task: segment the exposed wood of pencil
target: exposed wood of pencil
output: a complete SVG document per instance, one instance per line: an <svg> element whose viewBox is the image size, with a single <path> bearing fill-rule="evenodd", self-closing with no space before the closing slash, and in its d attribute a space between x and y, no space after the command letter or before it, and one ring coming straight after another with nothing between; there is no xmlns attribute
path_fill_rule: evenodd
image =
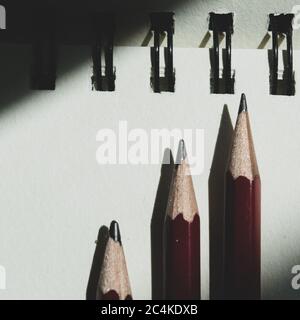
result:
<svg viewBox="0 0 300 320"><path fill-rule="evenodd" d="M260 267L261 245L261 210L260 206L261 196L261 191L260 178L254 148L251 131L245 95L242 95L240 108L233 139L232 150L228 170L226 174L226 186L225 239L225 299L260 299L261 295L260 284L260 277L261 271Z"/></svg>
<svg viewBox="0 0 300 320"><path fill-rule="evenodd" d="M104 259L102 267L100 274L97 295L97 300L132 300L132 295L129 280L125 258L121 240L119 228L117 223L113 221L110 227L110 235L107 244L105 252Z"/></svg>
<svg viewBox="0 0 300 320"><path fill-rule="evenodd" d="M172 299L200 299L200 221L192 179L188 162L187 162L184 142L181 140L179 148L176 167L169 197L167 212L164 228L164 298L169 300Z"/></svg>

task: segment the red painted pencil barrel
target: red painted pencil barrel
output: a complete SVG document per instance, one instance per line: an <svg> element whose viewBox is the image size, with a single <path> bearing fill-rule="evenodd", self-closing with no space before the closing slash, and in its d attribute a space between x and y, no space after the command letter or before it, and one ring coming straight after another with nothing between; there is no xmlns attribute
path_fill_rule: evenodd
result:
<svg viewBox="0 0 300 320"><path fill-rule="evenodd" d="M118 293L115 290L111 290L105 294L102 295L101 300L120 300L120 297ZM129 295L124 299L127 300L132 300L132 299L131 295Z"/></svg>
<svg viewBox="0 0 300 320"><path fill-rule="evenodd" d="M190 223L183 219L183 215L179 214L174 220L169 216L166 217L165 225L164 240L165 259L164 264L164 295L166 300L197 300L201 298L200 287L200 219L198 214L194 215L194 220Z"/></svg>
<svg viewBox="0 0 300 320"><path fill-rule="evenodd" d="M261 298L261 289L260 285L261 275L261 209L260 205L261 197L261 185L259 176L256 176L252 182L247 178L242 176L234 179L229 171L226 176L226 201L225 226L225 299L257 300Z"/></svg>

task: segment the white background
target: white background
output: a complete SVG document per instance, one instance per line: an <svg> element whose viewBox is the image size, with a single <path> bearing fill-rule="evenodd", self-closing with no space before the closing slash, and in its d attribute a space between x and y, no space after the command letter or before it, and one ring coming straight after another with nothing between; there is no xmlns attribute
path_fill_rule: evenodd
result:
<svg viewBox="0 0 300 320"><path fill-rule="evenodd" d="M129 129L142 128L148 131L152 128L205 129L205 172L193 178L201 217L202 283L202 297L207 299L209 295L209 234L208 181L224 104L227 104L234 125L241 93L247 94L254 139L262 183L262 285L264 298L300 298L300 293L291 289L291 266L300 263L300 211L299 190L300 186L299 165L300 156L299 131L300 110L299 89L299 52L294 53L298 96L292 97L270 96L268 82L269 75L267 54L266 50L234 50L233 55L233 67L236 71L236 95L211 95L209 88L209 54L207 49L175 49L176 93L152 94L149 84L150 67L149 48L136 48L120 47L116 49L115 64L117 68L116 92L91 92L91 64L89 47L66 47L61 49L58 70L57 89L53 92L36 92L28 90L29 76L29 48L2 46L0 51L13 56L14 64L2 59L0 70L7 70L1 81L0 148L0 262L7 270L7 290L0 290L0 299L84 299L95 247L98 230L102 225L108 225L112 219L118 220L120 224L134 299L151 299L150 223L160 175L160 165L112 165L102 166L96 163L96 151L99 145L96 140L96 133L103 128L117 129L120 120L127 120Z"/></svg>

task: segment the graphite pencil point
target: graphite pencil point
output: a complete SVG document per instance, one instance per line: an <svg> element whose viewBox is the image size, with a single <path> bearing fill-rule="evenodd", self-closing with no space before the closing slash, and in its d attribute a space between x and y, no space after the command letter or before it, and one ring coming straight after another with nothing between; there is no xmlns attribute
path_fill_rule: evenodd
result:
<svg viewBox="0 0 300 320"><path fill-rule="evenodd" d="M109 234L111 238L115 241L120 243L120 245L122 244L121 241L121 236L119 226L117 222L116 221L112 221L110 227Z"/></svg>
<svg viewBox="0 0 300 320"><path fill-rule="evenodd" d="M187 155L185 145L184 139L180 140L178 149L177 156L176 164L180 164L186 159Z"/></svg>
<svg viewBox="0 0 300 320"><path fill-rule="evenodd" d="M96 296L96 300L132 300L132 296L130 284L123 247L121 244L121 240L119 226L116 221L112 221L110 227L108 240L106 244L103 260L99 277Z"/></svg>
<svg viewBox="0 0 300 320"><path fill-rule="evenodd" d="M247 106L246 94L245 96L244 92L241 96L241 98L238 114L239 114L243 112L247 112L248 111Z"/></svg>

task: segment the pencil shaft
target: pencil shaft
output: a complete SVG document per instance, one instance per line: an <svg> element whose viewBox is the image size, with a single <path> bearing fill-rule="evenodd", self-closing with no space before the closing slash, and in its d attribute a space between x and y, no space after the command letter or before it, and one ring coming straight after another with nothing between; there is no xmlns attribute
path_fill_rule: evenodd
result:
<svg viewBox="0 0 300 320"><path fill-rule="evenodd" d="M191 222L184 220L183 215L179 214L174 220L171 217L167 216L165 224L165 299L169 300L188 299L193 300L200 299L200 221L198 213L194 216L194 220Z"/></svg>
<svg viewBox="0 0 300 320"><path fill-rule="evenodd" d="M121 300L119 294L114 290L110 290L110 291L104 294L102 294L101 299L98 300ZM123 300L132 300L132 299L131 295L127 295L127 297Z"/></svg>
<svg viewBox="0 0 300 320"><path fill-rule="evenodd" d="M179 144L177 156L177 164L173 179L171 190L169 196L167 211L164 227L164 298L168 300L195 300L200 299L200 218L189 165L187 159L187 154L184 141L182 139Z"/></svg>
<svg viewBox="0 0 300 320"><path fill-rule="evenodd" d="M109 232L109 237L106 246L101 270L98 283L97 294L96 300L131 300L132 296L128 274L125 257L122 245L120 231L118 223L116 221L112 221Z"/></svg>
<svg viewBox="0 0 300 320"><path fill-rule="evenodd" d="M260 276L261 272L260 267L261 242L260 235L261 228L260 213L260 194L261 188L259 175L252 181L242 176L234 179L229 171L226 176L226 201L225 224L225 299L260 299L261 294L260 287Z"/></svg>

